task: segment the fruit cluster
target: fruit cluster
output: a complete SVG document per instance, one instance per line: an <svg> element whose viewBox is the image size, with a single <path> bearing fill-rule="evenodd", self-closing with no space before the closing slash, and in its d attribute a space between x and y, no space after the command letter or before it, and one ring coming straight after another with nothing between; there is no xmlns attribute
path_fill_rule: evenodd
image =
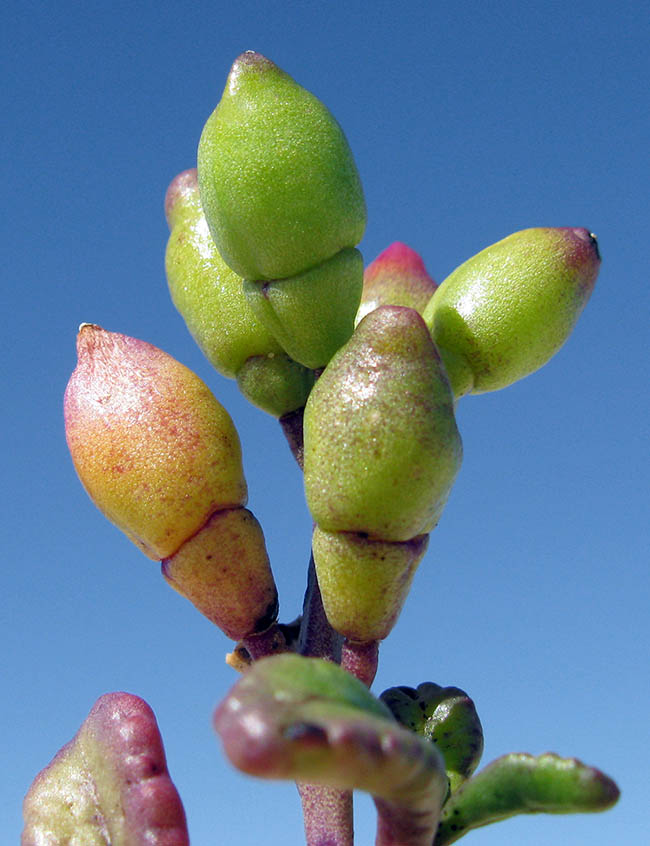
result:
<svg viewBox="0 0 650 846"><path fill-rule="evenodd" d="M314 571L304 616L293 626L278 625L278 598L261 527L249 510L238 437L230 417L195 373L148 343L83 323L78 334L78 363L65 392L66 435L78 476L97 506L147 555L161 562L163 577L240 646L238 665L247 672L217 711L215 725L233 762L249 773L372 792L379 812L378 844L402 843L414 846L449 843L470 828L521 810L597 810L615 802L617 788L596 770L552 757L508 756L472 778L482 750L482 729L472 702L463 691L431 684L390 689L378 701L348 670L369 684L377 667L354 664L376 661L376 644L391 632L462 463L462 444L454 413L460 397L501 389L539 369L563 345L591 294L601 261L595 237L582 228L534 228L515 233L469 258L437 286L412 248L395 242L364 270L358 246L366 227L366 208L358 172L343 131L324 105L268 59L249 51L234 62L221 99L200 136L197 169L183 171L170 184L164 204L170 230L165 266L172 299L200 348L220 373L236 380L246 399L280 420L303 471L306 500L314 522L312 548ZM80 748L118 748L105 723L106 708L120 715L144 707L127 698L98 704L70 749L34 787L27 806L29 845L46 827L37 785L55 783L65 762L83 768ZM123 760L117 758L107 778L92 773L86 778L114 793L122 789ZM328 821L307 821L308 841L316 843ZM174 794L172 819L179 844L186 837ZM313 794L304 806L313 816Z"/></svg>

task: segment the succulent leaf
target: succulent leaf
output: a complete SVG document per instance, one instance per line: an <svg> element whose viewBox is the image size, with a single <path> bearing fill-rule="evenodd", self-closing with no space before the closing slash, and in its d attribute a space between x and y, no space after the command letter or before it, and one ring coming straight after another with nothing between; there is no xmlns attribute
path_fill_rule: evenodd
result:
<svg viewBox="0 0 650 846"><path fill-rule="evenodd" d="M483 736L482 727L473 702L465 692L456 687L443 687L430 682L424 682L415 689L403 686L390 688L382 693L380 698L389 708L399 722L434 743L444 759L451 791L455 792L466 779L472 774L479 762L483 751Z"/></svg>
<svg viewBox="0 0 650 846"><path fill-rule="evenodd" d="M517 814L530 813L563 813L592 812L606 810L616 803L620 793L617 786L608 776L576 759L564 759L550 752L536 757L528 754L511 754L500 757L464 783L447 801L433 846L445 846L456 841L471 829L502 820Z"/></svg>
<svg viewBox="0 0 650 846"><path fill-rule="evenodd" d="M25 823L20 846L137 846L145 843L149 846L190 846L182 803L169 775L162 742L154 714L144 701L128 693L110 693L99 698L73 740L61 749L49 765L36 777L25 798L23 809Z"/></svg>
<svg viewBox="0 0 650 846"><path fill-rule="evenodd" d="M286 654L257 661L235 685L215 713L214 723L229 758L236 767L249 774L267 778L282 778L348 789L361 789L388 803L390 814L416 816L425 834L417 843L430 844L447 790L447 779L441 759L434 746L399 726L386 707L370 694L365 685L329 661Z"/></svg>

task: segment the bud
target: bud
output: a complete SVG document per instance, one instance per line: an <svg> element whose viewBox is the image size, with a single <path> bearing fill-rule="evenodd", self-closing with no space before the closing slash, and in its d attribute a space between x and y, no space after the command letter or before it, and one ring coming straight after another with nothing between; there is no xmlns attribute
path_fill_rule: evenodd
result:
<svg viewBox="0 0 650 846"><path fill-rule="evenodd" d="M360 180L347 140L335 119L320 101L264 56L251 51L239 55L232 67L221 100L204 127L198 150L198 173L202 203L216 245L229 266L242 277L254 280L269 280L294 276L328 259L345 247L353 247L361 240L365 227L366 211Z"/></svg>
<svg viewBox="0 0 650 846"><path fill-rule="evenodd" d="M394 242L369 264L364 273L362 298L355 321L357 325L364 316L382 305L397 305L412 308L422 314L437 287L436 283L429 275L419 254L404 243Z"/></svg>
<svg viewBox="0 0 650 846"><path fill-rule="evenodd" d="M66 434L73 461L81 481L98 508L150 558L165 561L165 571L179 591L192 600L199 609L227 632L233 631L238 639L270 623L277 607L276 592L260 528L244 507L247 497L239 439L228 414L194 373L158 348L139 340L107 331L91 324L82 324L78 337L78 363L66 389L64 404ZM220 562L220 577L215 579L213 563L200 567L199 560L210 562L215 555ZM207 599L210 590L220 591Z"/></svg>
<svg viewBox="0 0 650 846"><path fill-rule="evenodd" d="M593 289L600 264L600 257L595 236L581 228L537 228L520 231L485 249L456 269L439 287L424 312L424 318L440 351L456 397L469 393L481 393L505 387L539 369L556 353L568 338Z"/></svg>

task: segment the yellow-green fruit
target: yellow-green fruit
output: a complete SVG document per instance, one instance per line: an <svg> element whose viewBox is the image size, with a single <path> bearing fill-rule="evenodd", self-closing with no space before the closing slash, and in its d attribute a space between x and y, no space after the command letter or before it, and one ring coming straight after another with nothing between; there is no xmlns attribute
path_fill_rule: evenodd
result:
<svg viewBox="0 0 650 846"><path fill-rule="evenodd" d="M188 170L178 175L169 186L165 202L165 208L170 230L165 259L165 264L169 288L174 304L184 319L190 332L200 348L215 368L226 377L234 378L246 360L251 357L283 352L281 347L252 311L243 292L242 279L223 260L212 239L201 205L196 170Z"/></svg>
<svg viewBox="0 0 650 846"><path fill-rule="evenodd" d="M326 261L296 276L262 283L247 280L244 284L244 291L253 310L291 358L312 369L324 367L335 353L352 335L363 283L363 258L357 249L344 249Z"/></svg>
<svg viewBox="0 0 650 846"><path fill-rule="evenodd" d="M233 640L239 640L256 631L264 631L276 619L278 608L277 593L269 562L262 530L256 518L244 507L217 512L198 533L184 544L176 554L162 563L162 573L171 586L193 603L197 609L218 626Z"/></svg>
<svg viewBox="0 0 650 846"><path fill-rule="evenodd" d="M312 389L304 414L304 472L307 502L315 523L324 531L365 533L374 540L406 541L431 531L437 523L461 463L462 447L454 416L453 397L437 351L421 316L411 308L384 305L363 318L349 342L339 350Z"/></svg>
<svg viewBox="0 0 650 846"><path fill-rule="evenodd" d="M140 340L104 330L92 324L82 324L77 340L78 362L66 389L64 407L67 442L79 477L98 508L150 557L159 560L173 555L185 541L194 535L215 511L244 505L247 498L239 439L229 415L194 373L158 348Z"/></svg>
<svg viewBox="0 0 650 846"><path fill-rule="evenodd" d="M469 393L480 393L503 388L539 369L555 354L568 338L593 289L600 264L600 257L595 236L580 228L534 228L518 232L483 250L456 269L440 286L425 309L424 317L443 359L456 397Z"/></svg>
<svg viewBox="0 0 650 846"><path fill-rule="evenodd" d="M365 204L359 176L347 142L341 128L325 106L267 58L255 52L245 52L234 61L220 102L204 127L198 148L198 174L202 203L214 241L228 265L242 277L255 280L268 280L294 276L328 259L342 249L355 246L363 237L366 217Z"/></svg>
<svg viewBox="0 0 650 846"><path fill-rule="evenodd" d="M371 540L361 535L347 532L325 532L317 527L313 533L312 546L319 586L327 618L332 627L350 640L362 642L384 639L391 631L398 617L409 590L414 573L426 550L429 536L422 535L404 543Z"/></svg>

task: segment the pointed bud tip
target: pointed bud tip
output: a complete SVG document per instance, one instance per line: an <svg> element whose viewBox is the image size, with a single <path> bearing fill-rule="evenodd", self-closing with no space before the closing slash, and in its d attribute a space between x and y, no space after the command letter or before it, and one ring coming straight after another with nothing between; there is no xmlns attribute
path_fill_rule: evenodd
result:
<svg viewBox="0 0 650 846"><path fill-rule="evenodd" d="M378 270L381 266L394 265L403 271L417 275L423 275L428 276L424 263L420 255L405 243L396 241L384 250L371 264L368 269Z"/></svg>
<svg viewBox="0 0 650 846"><path fill-rule="evenodd" d="M231 68L224 93L233 94L237 92L242 79L253 74L258 75L266 74L270 72L283 73L275 63L261 54L255 51L250 50L242 53L235 60Z"/></svg>
<svg viewBox="0 0 650 846"><path fill-rule="evenodd" d="M194 195L198 190L197 168L191 168L180 173L172 180L167 189L165 196L164 204L165 216L170 229L172 225L172 216L176 203L189 195Z"/></svg>

